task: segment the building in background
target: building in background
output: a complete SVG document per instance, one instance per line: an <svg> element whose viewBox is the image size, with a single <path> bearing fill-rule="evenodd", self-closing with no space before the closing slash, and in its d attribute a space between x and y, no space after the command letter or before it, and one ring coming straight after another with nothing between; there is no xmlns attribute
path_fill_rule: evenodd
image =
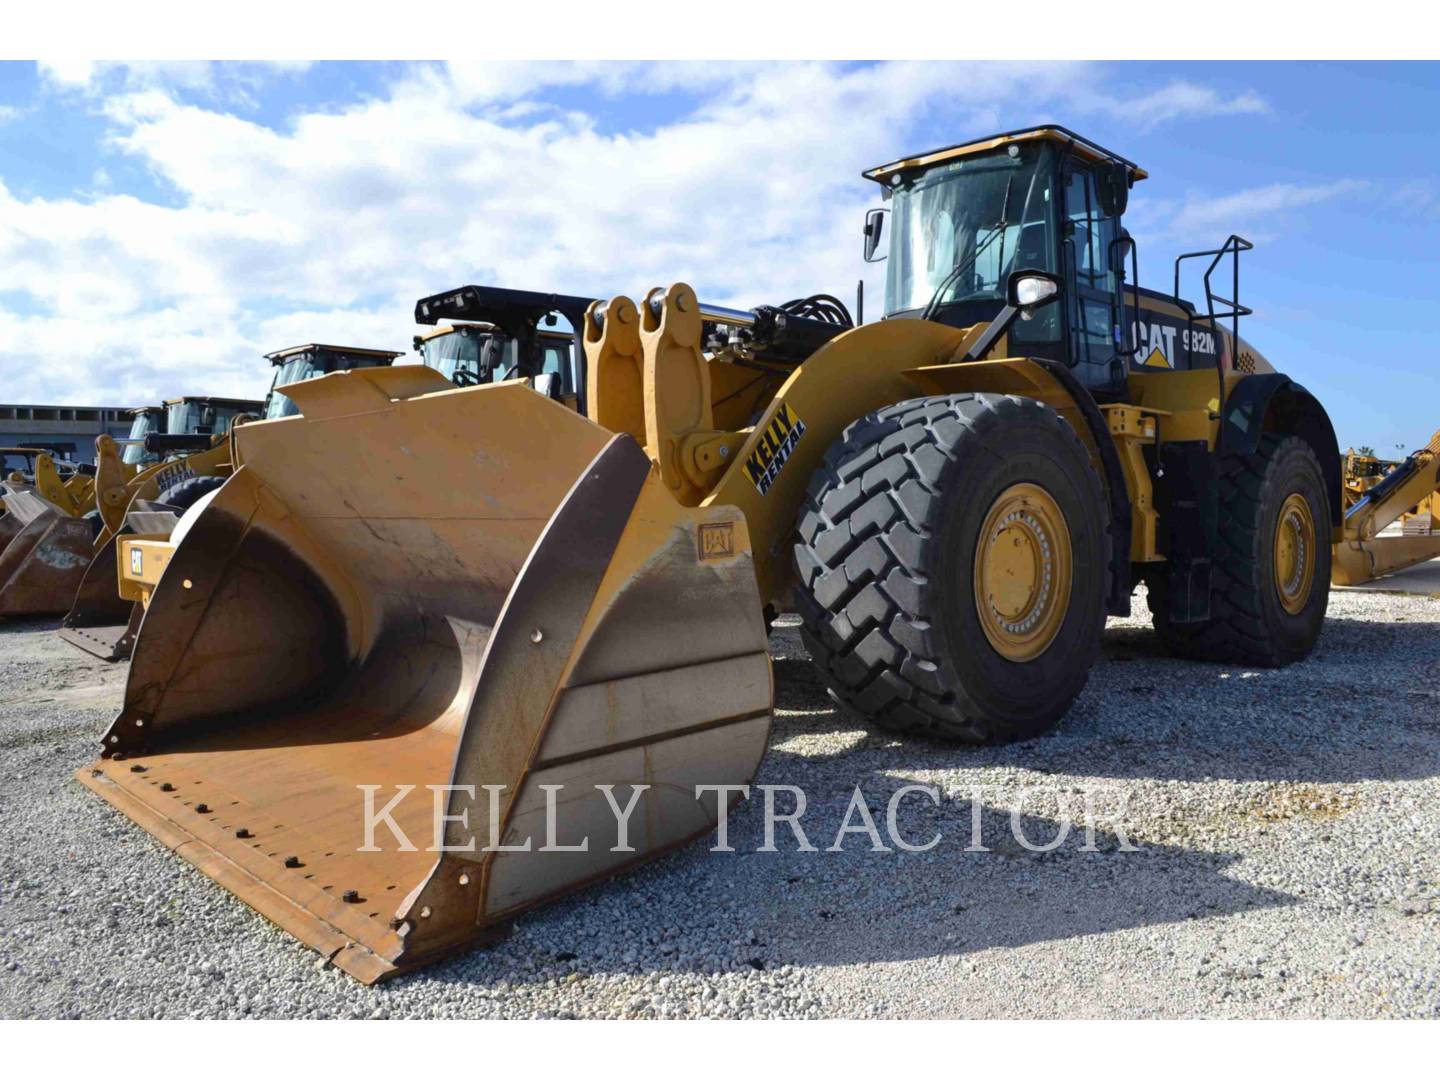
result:
<svg viewBox="0 0 1440 1080"><path fill-rule="evenodd" d="M129 433L131 418L129 409L124 407L0 404L0 446L24 446L48 450L57 457L80 463L95 463L94 441L99 434L108 434L116 438L125 438Z"/></svg>

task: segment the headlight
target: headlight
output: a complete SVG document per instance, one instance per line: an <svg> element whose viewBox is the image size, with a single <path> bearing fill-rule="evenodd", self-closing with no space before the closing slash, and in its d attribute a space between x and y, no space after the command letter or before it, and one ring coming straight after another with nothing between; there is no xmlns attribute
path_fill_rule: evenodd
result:
<svg viewBox="0 0 1440 1080"><path fill-rule="evenodd" d="M1018 307L1029 308L1053 299L1058 293L1058 285L1054 280L1036 275L1023 277L1018 280L1015 287L1015 299Z"/></svg>

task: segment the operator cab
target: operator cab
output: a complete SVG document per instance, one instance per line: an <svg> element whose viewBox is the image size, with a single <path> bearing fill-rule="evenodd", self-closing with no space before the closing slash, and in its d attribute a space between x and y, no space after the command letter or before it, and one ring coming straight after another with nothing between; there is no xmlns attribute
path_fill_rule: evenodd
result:
<svg viewBox="0 0 1440 1080"><path fill-rule="evenodd" d="M415 306L415 322L435 327L414 337L414 347L424 362L461 387L518 379L528 379L535 390L583 412L585 389L583 355L574 329L581 326L590 298L472 285L420 299Z"/></svg>
<svg viewBox="0 0 1440 1080"><path fill-rule="evenodd" d="M886 318L923 318L961 328L994 320L1006 307L1009 276L1019 270L1038 270L1058 277L1062 300L1010 325L1008 353L1064 362L1099 401L1124 399L1131 370L1217 368L1227 344L1212 315L1202 316L1178 298L1137 287L1135 245L1121 223L1131 186L1148 175L1138 165L1062 127L1052 125L1012 132L899 160L864 173L879 184L890 207L869 211L866 222L866 259L873 262L890 217L885 303ZM1230 301L1215 296L1210 307Z"/></svg>
<svg viewBox="0 0 1440 1080"><path fill-rule="evenodd" d="M480 385L522 377L517 341L491 323L454 323L436 327L414 337L414 345L425 365L434 368L458 386ZM534 374L550 375L559 378L562 393L573 393L571 354L572 335L563 332L537 329L536 335L539 352L538 370Z"/></svg>
<svg viewBox="0 0 1440 1080"><path fill-rule="evenodd" d="M402 353L384 350L333 346L311 343L265 354L275 368L271 387L264 404L263 419L276 419L299 414L299 407L280 389L287 385L336 372L391 365Z"/></svg>
<svg viewBox="0 0 1440 1080"><path fill-rule="evenodd" d="M167 433L166 423L167 409L163 406L149 406L131 410L132 423L121 453L122 460L126 465L143 466L156 463L161 459L161 455L145 449L144 442L147 435Z"/></svg>
<svg viewBox="0 0 1440 1080"><path fill-rule="evenodd" d="M212 435L228 433L235 418L243 414L256 416L264 404L259 401L210 397L187 396L165 401L167 434L203 434Z"/></svg>

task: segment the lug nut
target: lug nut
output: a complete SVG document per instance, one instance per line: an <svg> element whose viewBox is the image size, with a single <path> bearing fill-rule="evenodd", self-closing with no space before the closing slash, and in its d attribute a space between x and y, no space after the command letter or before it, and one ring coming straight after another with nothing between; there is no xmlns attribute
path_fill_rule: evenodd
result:
<svg viewBox="0 0 1440 1080"><path fill-rule="evenodd" d="M346 890L342 895L342 900L346 903L354 904L361 902L361 897L357 890Z"/></svg>
<svg viewBox="0 0 1440 1080"><path fill-rule="evenodd" d="M253 834L246 828L242 827L235 831L235 837L239 839L247 839L251 838Z"/></svg>
<svg viewBox="0 0 1440 1080"><path fill-rule="evenodd" d="M196 813L205 814L210 813L210 809L206 803L198 803L195 808Z"/></svg>
<svg viewBox="0 0 1440 1080"><path fill-rule="evenodd" d="M160 789L164 792L173 792L175 789L174 785L168 782L163 782Z"/></svg>
<svg viewBox="0 0 1440 1080"><path fill-rule="evenodd" d="M135 773L142 773L147 771L146 767L139 764L135 764L130 767L130 772Z"/></svg>
<svg viewBox="0 0 1440 1080"><path fill-rule="evenodd" d="M298 856L291 855L286 858L283 865L287 868L299 868L303 866L303 864Z"/></svg>

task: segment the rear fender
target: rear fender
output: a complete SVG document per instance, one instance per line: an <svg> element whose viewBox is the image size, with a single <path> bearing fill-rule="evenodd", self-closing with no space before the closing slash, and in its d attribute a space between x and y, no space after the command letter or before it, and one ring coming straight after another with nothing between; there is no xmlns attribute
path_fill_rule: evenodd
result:
<svg viewBox="0 0 1440 1080"><path fill-rule="evenodd" d="M1227 453L1251 454L1256 451L1262 432L1296 435L1310 444L1319 459L1330 500L1331 524L1337 528L1341 525L1343 512L1343 461L1331 421L1321 403L1302 386L1281 373L1252 375L1240 380L1226 397L1220 447Z"/></svg>

